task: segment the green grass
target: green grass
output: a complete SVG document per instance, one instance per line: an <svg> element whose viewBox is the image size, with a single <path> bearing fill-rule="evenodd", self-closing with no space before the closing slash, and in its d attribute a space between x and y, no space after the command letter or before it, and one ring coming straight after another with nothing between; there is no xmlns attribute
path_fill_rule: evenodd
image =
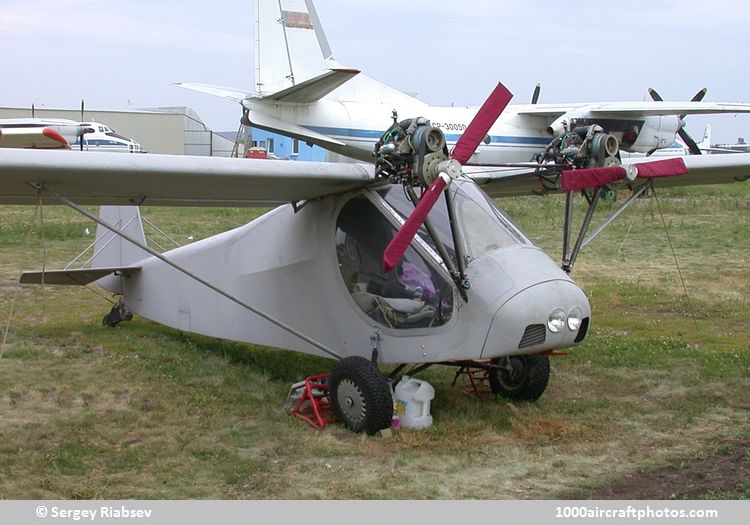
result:
<svg viewBox="0 0 750 525"><path fill-rule="evenodd" d="M331 368L330 360L186 334L138 318L111 330L99 325L110 304L87 289L24 287L19 293L8 342L0 366L0 498L548 498L595 489L633 471L716 450L716 444L750 436L750 277L750 184L659 192L660 203L690 296L686 300L654 201L640 200L583 253L573 274L590 296L594 319L588 339L566 357L554 358L551 385L538 403L510 405L496 398L473 399L450 385L454 370L434 368L422 375L438 390L433 405L434 427L418 432L402 431L390 438L356 436L336 424L317 432L287 415L281 408L291 382ZM0 321L6 321L19 269L39 267L44 252L39 227L28 237L33 208L0 206ZM146 209L145 215L179 242L184 243L242 224L263 211L240 209ZM562 198L510 198L500 204L536 242L558 259L561 246ZM44 210L47 268L63 266L92 240L94 226L66 209L50 207ZM731 494L706 492L706 498L748 498L746 489Z"/></svg>

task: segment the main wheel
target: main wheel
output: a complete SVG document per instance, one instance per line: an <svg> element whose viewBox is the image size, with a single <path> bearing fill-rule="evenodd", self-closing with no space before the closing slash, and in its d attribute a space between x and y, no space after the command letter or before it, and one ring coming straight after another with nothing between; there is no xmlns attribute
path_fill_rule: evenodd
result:
<svg viewBox="0 0 750 525"><path fill-rule="evenodd" d="M346 427L355 432L365 432L371 435L383 429L390 427L393 411L393 400L386 380L374 364L361 357L354 356L345 358L337 363L332 370L330 382L330 391L334 408L338 418Z"/></svg>
<svg viewBox="0 0 750 525"><path fill-rule="evenodd" d="M493 393L501 395L512 400L525 401L536 401L544 392L548 383L550 372L549 356L535 355L521 355L492 359L491 364L505 366L501 369L491 369L489 373L489 382Z"/></svg>

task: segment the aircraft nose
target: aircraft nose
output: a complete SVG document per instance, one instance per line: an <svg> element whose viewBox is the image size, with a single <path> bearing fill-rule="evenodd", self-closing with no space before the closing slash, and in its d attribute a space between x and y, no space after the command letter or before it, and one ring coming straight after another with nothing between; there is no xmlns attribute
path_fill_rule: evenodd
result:
<svg viewBox="0 0 750 525"><path fill-rule="evenodd" d="M588 300L584 293L572 280L555 279L535 284L520 291L499 307L494 316L482 353L482 358L490 358L505 355L533 353L572 346L583 341L587 333L591 311Z"/></svg>

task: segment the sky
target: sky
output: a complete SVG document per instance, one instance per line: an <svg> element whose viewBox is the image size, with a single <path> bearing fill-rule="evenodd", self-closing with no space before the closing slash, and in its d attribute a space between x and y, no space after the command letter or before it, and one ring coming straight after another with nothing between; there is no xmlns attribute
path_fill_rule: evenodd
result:
<svg viewBox="0 0 750 525"><path fill-rule="evenodd" d="M391 86L414 94L432 105L480 105L497 81L503 81L515 95L514 103L527 103L537 82L542 82L541 102L644 101L648 87L655 87L666 100L688 100L701 88L708 87L707 101L750 102L750 74L746 65L750 40L750 10L742 0L636 0L627 2L514 0L411 0L407 2L377 2L362 0L318 0L314 1L336 60ZM84 98L88 109L121 109L189 105L216 131L236 130L240 114L239 104L175 87L175 82L202 82L253 91L253 0L127 0L0 0L0 34L0 106L77 108ZM750 137L750 115L687 118L687 130L699 141L706 122L713 124L713 142L735 142L738 137Z"/></svg>

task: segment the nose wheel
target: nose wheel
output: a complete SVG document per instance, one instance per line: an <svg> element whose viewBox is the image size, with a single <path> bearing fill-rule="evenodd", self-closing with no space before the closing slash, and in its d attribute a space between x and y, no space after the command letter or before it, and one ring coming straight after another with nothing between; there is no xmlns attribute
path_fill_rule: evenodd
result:
<svg viewBox="0 0 750 525"><path fill-rule="evenodd" d="M499 367L489 370L489 381L492 392L512 400L523 401L536 401L544 392L549 380L550 370L549 357L537 355L519 355L492 359L490 363Z"/></svg>
<svg viewBox="0 0 750 525"><path fill-rule="evenodd" d="M365 432L371 435L383 429L390 427L393 411L393 401L387 382L375 364L361 357L354 356L343 359L336 364L331 372L330 389L333 404L338 420L343 422L346 427L355 432Z"/></svg>

